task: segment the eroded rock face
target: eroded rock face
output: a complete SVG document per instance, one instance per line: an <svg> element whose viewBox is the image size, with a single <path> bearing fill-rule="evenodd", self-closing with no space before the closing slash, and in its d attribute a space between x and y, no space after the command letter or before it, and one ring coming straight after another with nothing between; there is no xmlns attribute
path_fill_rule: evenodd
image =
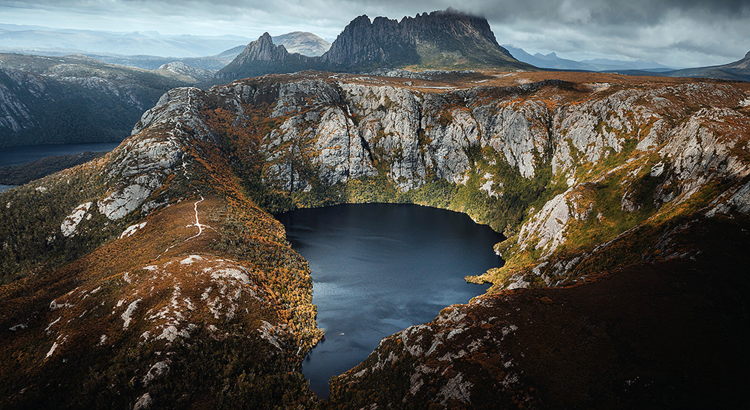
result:
<svg viewBox="0 0 750 410"><path fill-rule="evenodd" d="M182 62L176 61L178 62L170 62L159 67L158 70L165 71L187 77L194 82L200 82L212 79L214 75L213 71L201 68L190 66Z"/></svg>
<svg viewBox="0 0 750 410"><path fill-rule="evenodd" d="M263 158L262 180L265 185L291 194L318 186L341 186L354 179L384 174L393 186L404 192L422 188L433 177L454 184L472 185L488 201L504 201L508 188L513 196L522 184L509 179L509 172L527 181L544 181L564 186L541 207L527 210L528 217L514 228L520 250L541 250L542 264L575 232L569 229L591 221L607 225L614 216L605 211L615 208L635 221L667 204L681 204L717 178L743 179L750 171L742 157L746 116L736 111L746 96L740 89L720 84L692 83L639 88L588 87L590 94L575 103L566 102L562 88L572 86L556 80L499 89L478 87L441 93L425 92L367 77L343 79L333 75L301 75L282 81L237 82L211 89L210 95L235 116L235 123L246 121L245 110L256 104L268 104L270 115L280 123L261 138L259 150ZM204 141L217 141L217 134L198 115L209 95L200 90L185 88L170 91L144 116L133 132L170 126L169 138L131 147L131 152L121 160L118 174L130 178L98 203L103 213L114 219L138 208L158 185L182 161L178 138L198 138ZM573 267L570 262L539 265L539 275L548 285ZM688 98L693 105L715 104L714 108L691 109L678 98ZM607 160L618 164L600 175L597 167ZM596 191L617 190L612 204ZM529 286L528 279L518 277L509 282L516 287ZM612 177L622 179L616 187L607 185ZM676 126L673 118L684 118Z"/></svg>
<svg viewBox="0 0 750 410"><path fill-rule="evenodd" d="M519 236L519 241L521 244L521 249L525 250L528 241L533 237L539 240L533 248L540 249L547 247L546 255L548 255L559 245L565 242L564 230L568 220L573 216L568 202L568 194L570 190L556 196L545 204L543 208L527 223L522 226Z"/></svg>
<svg viewBox="0 0 750 410"><path fill-rule="evenodd" d="M169 175L174 173L183 156L182 146L178 139L173 136L166 139L154 138L134 139L123 144L114 151L115 160L110 168L108 175L109 180L115 188L110 190L107 196L97 202L99 212L112 220L119 219L139 208L162 183Z"/></svg>
<svg viewBox="0 0 750 410"><path fill-rule="evenodd" d="M76 234L76 229L78 225L88 214L87 213L92 205L91 201L77 206L70 215L68 215L61 225L60 229L64 237L68 237L72 236Z"/></svg>
<svg viewBox="0 0 750 410"><path fill-rule="evenodd" d="M537 103L529 104L513 104L509 106L497 105L498 106L484 105L474 108L472 113L478 120L483 138L482 145L490 145L498 152L502 152L504 158L512 167L516 167L524 178L531 178L535 175L536 157L543 158L545 150L550 146L550 136L546 125L552 115L545 106Z"/></svg>

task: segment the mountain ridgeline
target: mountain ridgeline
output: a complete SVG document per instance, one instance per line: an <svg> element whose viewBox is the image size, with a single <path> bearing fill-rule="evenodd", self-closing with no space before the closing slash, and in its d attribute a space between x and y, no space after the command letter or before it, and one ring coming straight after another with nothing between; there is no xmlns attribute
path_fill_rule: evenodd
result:
<svg viewBox="0 0 750 410"><path fill-rule="evenodd" d="M248 44L244 51L231 63L217 73L217 80L231 80L271 73L287 73L305 70L315 70L341 72L354 72L378 69L411 67L423 69L534 69L530 65L516 61L496 40L486 19L450 10L423 13L413 17L405 17L400 21L379 17L371 21L368 16L363 15L351 21L321 57L307 57L294 53L290 54L283 46L275 46L270 36L266 33L257 40Z"/></svg>

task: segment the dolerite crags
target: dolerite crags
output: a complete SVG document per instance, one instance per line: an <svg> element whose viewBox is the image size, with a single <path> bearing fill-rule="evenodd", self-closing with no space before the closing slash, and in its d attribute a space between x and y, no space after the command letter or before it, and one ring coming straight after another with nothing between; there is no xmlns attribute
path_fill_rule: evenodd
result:
<svg viewBox="0 0 750 410"><path fill-rule="evenodd" d="M517 61L502 47L498 44L486 19L469 15L450 10L419 14L414 17L405 17L400 21L377 17L371 22L367 16L363 15L352 21L337 38L322 58L333 70L365 70L411 66L418 66L422 68L484 68L507 69L529 69L534 67Z"/></svg>
<svg viewBox="0 0 750 410"><path fill-rule="evenodd" d="M513 70L517 69L534 70L533 66L517 61L496 40L486 19L465 14L449 9L445 11L419 14L414 17L404 17L401 21L380 17L371 20L366 14L352 20L332 44L329 50L319 57L307 57L297 54L290 54L281 46L274 46L269 35L265 34L251 44L231 63L217 73L216 80L228 80L273 73L289 73L309 69L342 72L358 72L386 68L416 67L423 69L466 69L477 68Z"/></svg>

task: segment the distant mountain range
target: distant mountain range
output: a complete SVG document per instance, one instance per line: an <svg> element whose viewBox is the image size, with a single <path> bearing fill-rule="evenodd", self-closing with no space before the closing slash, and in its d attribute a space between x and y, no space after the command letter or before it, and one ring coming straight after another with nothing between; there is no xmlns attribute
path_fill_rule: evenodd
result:
<svg viewBox="0 0 750 410"><path fill-rule="evenodd" d="M283 46L276 46L268 32L248 45L237 58L217 73L216 80L218 82L272 73L289 73L307 69L346 72L358 72L386 68L449 69L514 69L535 70L533 66L519 61L498 44L486 19L450 10L419 14L414 17L405 17L400 21L379 17L372 20L366 15L355 18L340 34L327 51L319 57L310 57L291 52Z"/></svg>
<svg viewBox="0 0 750 410"><path fill-rule="evenodd" d="M198 76L200 70L174 66L155 71L107 64L92 58L81 56L54 57L13 54L0 54L0 147L31 145L94 142L118 142L126 137L143 112L154 105L165 92L175 87L190 85L197 81L188 74Z"/></svg>
<svg viewBox="0 0 750 410"><path fill-rule="evenodd" d="M75 54L85 55L110 64L115 64L154 70L165 64L176 62L180 62L193 67L217 71L230 63L245 47L252 39L240 36L195 36L191 35L171 36L162 35L157 32L142 32L122 33L98 31L58 29L38 26L20 26L0 23L0 52L8 52L48 56L63 56ZM274 44L284 45L289 52L310 56L321 56L331 44L313 33L297 31L273 37Z"/></svg>
<svg viewBox="0 0 750 410"><path fill-rule="evenodd" d="M750 81L750 51L740 60L723 65L681 69L665 66L655 62L647 62L642 60L632 61L601 59L578 61L560 58L553 52L545 55L540 53L530 54L520 48L505 45L504 47L518 60L541 68L557 70L615 72L630 75L661 76L699 78L708 78L738 81Z"/></svg>
<svg viewBox="0 0 750 410"><path fill-rule="evenodd" d="M100 31L62 29L34 26L19 26L7 24L0 24L0 52L36 53L40 52L70 54L90 54L145 55L181 58L211 56L238 45L246 43L252 39L246 37L225 35L219 36L206 36L184 35L175 36L163 35L157 32L136 32L124 33Z"/></svg>
<svg viewBox="0 0 750 410"><path fill-rule="evenodd" d="M654 62L648 62L641 60L632 61L605 59L601 58L581 61L577 61L558 57L554 51L545 55L540 53L530 54L521 48L503 45L517 60L542 68L564 70L606 71L627 70L638 70L659 72L666 71L672 71L677 68L667 66Z"/></svg>

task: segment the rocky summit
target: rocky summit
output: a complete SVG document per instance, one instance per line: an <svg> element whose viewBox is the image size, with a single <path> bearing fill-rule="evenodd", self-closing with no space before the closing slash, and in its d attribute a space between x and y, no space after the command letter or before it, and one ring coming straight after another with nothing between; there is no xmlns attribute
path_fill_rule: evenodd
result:
<svg viewBox="0 0 750 410"><path fill-rule="evenodd" d="M414 78L308 72L240 80L208 90L181 88L170 90L140 119L127 140L106 156L0 194L0 362L0 400L5 408L373 408L738 408L745 402L750 282L746 274L750 219L750 87L746 84L667 78L635 78L611 74L527 72L433 73ZM490 291L466 304L446 307L435 320L386 337L366 361L331 381L331 400L322 402L311 393L300 371L306 353L323 335L316 326L309 266L288 244L282 227L270 214L297 208L361 202L416 203L464 212L509 237L494 247L507 263L469 281L491 283Z"/></svg>
<svg viewBox="0 0 750 410"><path fill-rule="evenodd" d="M306 57L299 54L289 54L283 46L275 46L267 33L247 47L232 63L217 73L217 80L229 80L271 73L289 73L307 69L346 72L370 71L380 69L412 67L422 69L462 69L483 68L506 69L535 69L529 65L518 61L505 49L498 44L486 19L469 15L450 9L403 18L399 21L379 16L372 21L365 15L355 18L320 57Z"/></svg>

